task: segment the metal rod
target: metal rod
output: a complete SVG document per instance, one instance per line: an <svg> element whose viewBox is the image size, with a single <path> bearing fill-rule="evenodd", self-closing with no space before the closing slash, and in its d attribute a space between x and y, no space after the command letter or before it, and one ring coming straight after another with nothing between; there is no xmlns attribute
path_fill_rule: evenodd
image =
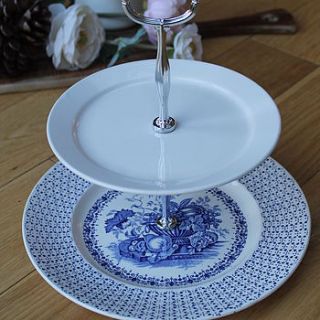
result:
<svg viewBox="0 0 320 320"><path fill-rule="evenodd" d="M159 97L160 107L159 117L155 119L153 123L154 129L157 133L169 133L173 131L176 127L176 123L173 118L169 117L168 108L168 102L170 90L171 81L170 80L170 66L167 51L167 34L165 28L162 23L161 25L157 27L157 35L158 43L157 56L157 60L155 78L158 93Z"/></svg>
<svg viewBox="0 0 320 320"><path fill-rule="evenodd" d="M157 222L158 226L162 228L163 229L173 229L177 226L178 222L179 221L175 218L177 217L172 216L170 210L170 196L168 195L163 195L165 196L161 196L162 208L161 217Z"/></svg>
<svg viewBox="0 0 320 320"><path fill-rule="evenodd" d="M180 15L176 17L168 18L165 17L161 18L153 18L147 17L135 11L131 4L131 0L122 0L122 4L124 11L130 19L139 24L145 24L153 26L157 28L158 45L156 73L155 77L160 103L160 111L159 116L153 122L154 132L164 134L169 133L175 130L176 126L176 122L173 118L169 116L168 107L168 102L170 90L170 68L167 50L167 39L166 28L182 24L187 22L195 16L197 6L200 0L190 0L190 8Z"/></svg>
<svg viewBox="0 0 320 320"><path fill-rule="evenodd" d="M162 204L162 219L161 217L163 227L168 227L170 225L169 208L169 203L170 199L169 196L165 195L166 196L161 196Z"/></svg>
<svg viewBox="0 0 320 320"><path fill-rule="evenodd" d="M161 127L163 128L164 122L168 120L168 101L170 90L170 67L167 52L166 46L167 42L167 35L163 25L160 25L157 29L158 41L157 60L156 73L155 78L159 95L160 105L160 114L159 118L160 118Z"/></svg>

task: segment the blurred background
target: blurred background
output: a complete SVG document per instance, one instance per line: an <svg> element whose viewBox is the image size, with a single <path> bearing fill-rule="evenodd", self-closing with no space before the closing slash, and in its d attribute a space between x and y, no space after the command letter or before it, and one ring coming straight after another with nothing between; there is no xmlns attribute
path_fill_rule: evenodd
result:
<svg viewBox="0 0 320 320"><path fill-rule="evenodd" d="M156 54L156 38L155 33L146 28L146 34L138 33L139 27L130 21L124 14L120 0L78 0L74 1L48 0L21 0L19 3L11 0L1 0L0 8L0 93L16 92L37 89L69 86L84 77L96 71L115 64L142 59L154 58ZM250 38L254 40L250 45L261 43L303 58L316 63L320 61L318 42L315 32L319 29L316 17L319 12L317 1L307 0L201 0L196 18L203 49L196 54L192 54L175 52L174 39L179 30L175 30L168 43L168 50L172 58L200 59L209 62L225 64L215 57ZM158 17L165 13L172 15L180 13L172 7L172 0L159 1L170 9L166 12L156 7L152 7L147 0L134 0L133 3L137 11L143 14L152 14ZM72 21L72 12L77 12L78 20L85 18L82 26L75 27L77 20ZM239 46L244 55L251 54L250 46ZM63 30L71 30L69 39L62 39ZM180 0L180 12L186 0ZM84 5L88 6L90 11L82 9ZM232 54L236 58L241 52Z"/></svg>

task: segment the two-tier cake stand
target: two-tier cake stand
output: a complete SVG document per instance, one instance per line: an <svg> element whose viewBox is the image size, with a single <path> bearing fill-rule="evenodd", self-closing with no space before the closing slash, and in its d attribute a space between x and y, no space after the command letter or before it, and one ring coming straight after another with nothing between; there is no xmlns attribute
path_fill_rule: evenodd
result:
<svg viewBox="0 0 320 320"><path fill-rule="evenodd" d="M280 118L276 105L266 92L254 82L234 71L207 63L177 60L170 61L171 72L166 52L166 28L186 22L194 16L198 1L192 0L190 8L181 16L168 19L153 19L141 16L132 9L129 0L123 0L124 11L136 22L154 25L158 32L158 56L156 62L152 60L128 63L99 72L81 81L65 92L55 104L49 116L47 129L50 146L60 161L39 182L30 196L25 209L23 224L23 235L28 254L39 272L56 290L76 303L101 314L121 319L211 319L239 311L266 297L280 286L293 272L301 260L306 249L310 232L310 218L307 204L302 192L292 177L276 162L268 157L277 142L280 131ZM156 87L153 78L156 65Z"/></svg>

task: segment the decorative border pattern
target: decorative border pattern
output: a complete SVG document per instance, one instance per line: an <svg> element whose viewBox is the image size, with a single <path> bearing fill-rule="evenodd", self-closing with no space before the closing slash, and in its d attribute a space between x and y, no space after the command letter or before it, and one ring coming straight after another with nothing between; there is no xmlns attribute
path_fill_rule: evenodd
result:
<svg viewBox="0 0 320 320"><path fill-rule="evenodd" d="M305 253L310 235L310 215L304 195L295 181L278 163L270 158L240 180L253 195L260 207L264 221L262 237L259 246L250 259L233 273L202 285L196 285L191 288L171 289L151 289L135 286L126 285L96 271L79 253L73 241L71 233L71 215L78 200L90 184L73 174L61 164L55 165L38 183L31 195L25 209L23 225L24 242L31 261L46 281L66 297L77 303L101 314L122 319L167 320L210 319L227 315L243 309L266 297L279 287L294 271Z"/></svg>

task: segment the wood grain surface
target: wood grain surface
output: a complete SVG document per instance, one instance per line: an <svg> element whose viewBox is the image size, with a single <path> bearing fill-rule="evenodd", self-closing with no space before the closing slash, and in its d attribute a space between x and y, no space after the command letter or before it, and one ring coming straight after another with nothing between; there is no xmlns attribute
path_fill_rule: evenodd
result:
<svg viewBox="0 0 320 320"><path fill-rule="evenodd" d="M222 18L282 7L291 11L299 23L300 32L292 36L249 36L204 40L205 54L203 60L232 68L252 78L264 87L275 99L279 106L283 124L282 136L272 156L286 167L298 181L305 193L310 206L313 224L310 245L305 257L298 269L284 285L268 298L248 309L223 319L231 320L320 320L320 138L320 4L320 0L223 0L202 0L198 19ZM0 320L46 320L50 319L77 320L97 320L108 319L80 307L61 296L42 279L28 260L21 238L21 222L24 205L30 192L37 181L56 160L47 144L45 129L47 115L54 102L65 89L39 91L0 95L0 197L1 201L0 222Z"/></svg>
<svg viewBox="0 0 320 320"><path fill-rule="evenodd" d="M305 5L297 8L293 13L297 20L299 27L299 32L293 36L288 36L284 35L280 37L260 36L255 36L254 39L258 41L283 51L291 55L295 55L296 56L312 62L318 65L320 64L319 37L320 31L320 24L319 20L320 14L320 0L311 0ZM292 2L298 2L297 0Z"/></svg>

